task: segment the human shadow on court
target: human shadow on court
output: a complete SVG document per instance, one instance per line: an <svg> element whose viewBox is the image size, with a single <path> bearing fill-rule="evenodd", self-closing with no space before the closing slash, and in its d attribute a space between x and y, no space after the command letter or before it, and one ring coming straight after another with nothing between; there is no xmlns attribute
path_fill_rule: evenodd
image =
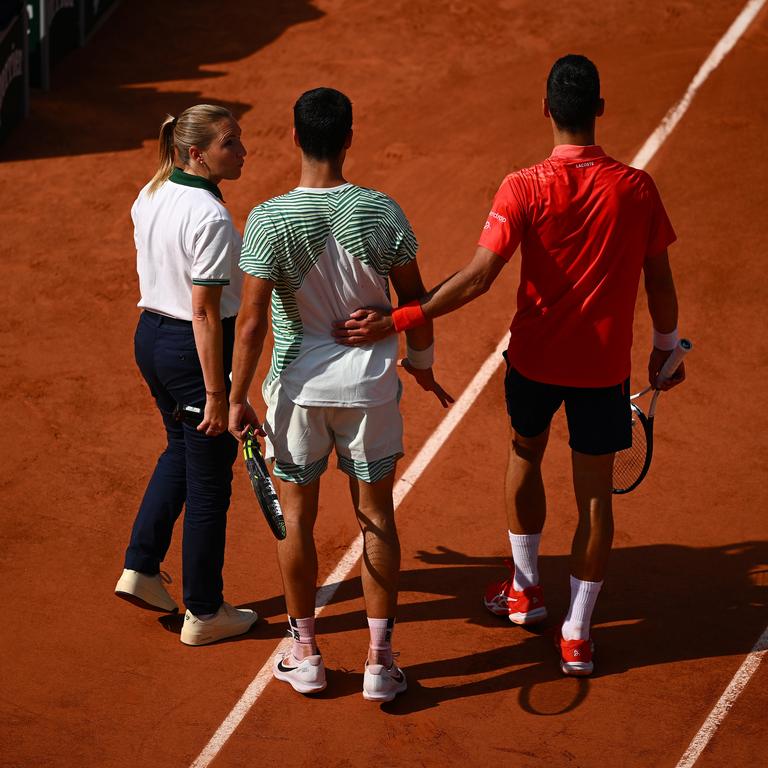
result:
<svg viewBox="0 0 768 768"><path fill-rule="evenodd" d="M551 632L568 609L568 556L543 556L539 565L549 613L548 622L529 629L515 626L486 612L481 599L486 584L505 575L501 558L465 554L442 547L416 556L426 567L403 571L401 578L401 603L398 610L398 624L461 621L470 626L455 633L471 649L475 631L479 649L498 634L498 647L418 664L408 664L406 647L402 661L409 677L409 692L383 708L396 715L438 706L443 701L514 690L520 706L537 715L556 715L577 707L600 678L636 668L706 658L747 655L764 628L768 595L768 541L749 541L716 547L694 548L671 544L618 548L612 552L609 574L594 615L593 634L596 644L596 673L588 680L577 681L561 677ZM340 583L327 611L318 618L318 636L365 628L359 577ZM335 695L360 691L355 671L349 684L341 683ZM277 597L259 605L260 611L283 610ZM335 613L340 605L353 599L357 605L354 611Z"/></svg>
<svg viewBox="0 0 768 768"><path fill-rule="evenodd" d="M86 46L69 54L53 71L50 92L32 91L30 114L0 148L0 160L16 160L139 149L146 140L156 140L160 123L167 112L177 115L192 104L212 101L229 108L238 119L253 105L219 99L209 92L201 81L211 81L226 75L226 63L246 58L276 40L291 26L316 20L325 15L308 0L282 0L278 4L267 0L221 0L213 5L205 0L164 0L161 6L152 0L133 0L119 4ZM254 69L254 80L260 76Z"/></svg>

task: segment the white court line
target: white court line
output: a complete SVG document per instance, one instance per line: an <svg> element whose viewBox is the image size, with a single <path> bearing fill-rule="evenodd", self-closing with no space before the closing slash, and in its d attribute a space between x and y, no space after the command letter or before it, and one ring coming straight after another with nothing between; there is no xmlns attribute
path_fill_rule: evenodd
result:
<svg viewBox="0 0 768 768"><path fill-rule="evenodd" d="M755 645L712 710L675 768L691 768L707 745L760 664L768 649L768 626Z"/></svg>
<svg viewBox="0 0 768 768"><path fill-rule="evenodd" d="M476 375L411 463L394 488L394 507L397 508L469 409L501 363L501 352L507 347L508 337L506 333L495 350L486 360ZM642 169L648 164L687 110L697 90L732 48L767 0L751 0L715 47L697 73L682 98L667 114L630 164ZM190 768L207 768L263 692L272 675L272 660L271 655L193 763ZM334 570L318 590L317 603L317 616L327 606L338 588L362 554L362 536L358 536L350 546ZM288 649L287 637L276 648L272 655ZM711 734L701 746L703 750Z"/></svg>
<svg viewBox="0 0 768 768"><path fill-rule="evenodd" d="M767 0L750 0L730 27L715 46L692 80L681 100L669 110L656 129L647 140L630 165L641 168L646 166L686 112L696 92L727 55L762 8Z"/></svg>

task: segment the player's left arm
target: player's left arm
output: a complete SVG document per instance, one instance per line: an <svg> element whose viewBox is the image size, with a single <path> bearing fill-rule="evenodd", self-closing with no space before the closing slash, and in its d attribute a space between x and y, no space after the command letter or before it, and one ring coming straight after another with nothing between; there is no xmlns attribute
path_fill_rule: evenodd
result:
<svg viewBox="0 0 768 768"><path fill-rule="evenodd" d="M269 321L267 314L275 282L245 274L241 297L241 304L236 323L229 411L229 430L238 440L242 440L248 426L252 426L260 435L264 434L255 412L248 402L248 394L263 348Z"/></svg>
<svg viewBox="0 0 768 768"><path fill-rule="evenodd" d="M654 331L654 343L648 364L649 382L654 388L667 390L681 383L685 378L685 366L681 363L674 375L663 383L658 383L658 375L665 362L677 345L678 304L675 286L667 249L661 253L646 259L643 266L644 278L644 286L647 296L648 309L651 317Z"/></svg>

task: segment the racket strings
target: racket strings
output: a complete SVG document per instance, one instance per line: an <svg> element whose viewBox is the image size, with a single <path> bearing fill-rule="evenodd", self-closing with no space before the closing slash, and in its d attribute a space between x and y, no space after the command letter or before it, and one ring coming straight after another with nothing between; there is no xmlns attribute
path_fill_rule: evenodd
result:
<svg viewBox="0 0 768 768"><path fill-rule="evenodd" d="M632 419L632 446L616 453L613 471L613 484L615 490L628 490L639 481L645 467L648 450L648 443L646 430L639 416L633 412Z"/></svg>

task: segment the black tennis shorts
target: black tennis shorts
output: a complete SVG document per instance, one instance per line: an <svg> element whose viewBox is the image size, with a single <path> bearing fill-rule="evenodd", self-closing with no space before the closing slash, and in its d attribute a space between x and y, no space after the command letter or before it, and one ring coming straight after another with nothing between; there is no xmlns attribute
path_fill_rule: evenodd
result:
<svg viewBox="0 0 768 768"><path fill-rule="evenodd" d="M602 455L629 448L632 440L632 427L629 394L629 378L622 384L600 388L586 388L551 385L529 380L508 364L505 380L506 403L512 426L517 433L525 437L536 437L548 428L554 415L564 402L569 432L569 445L574 451L590 455Z"/></svg>

